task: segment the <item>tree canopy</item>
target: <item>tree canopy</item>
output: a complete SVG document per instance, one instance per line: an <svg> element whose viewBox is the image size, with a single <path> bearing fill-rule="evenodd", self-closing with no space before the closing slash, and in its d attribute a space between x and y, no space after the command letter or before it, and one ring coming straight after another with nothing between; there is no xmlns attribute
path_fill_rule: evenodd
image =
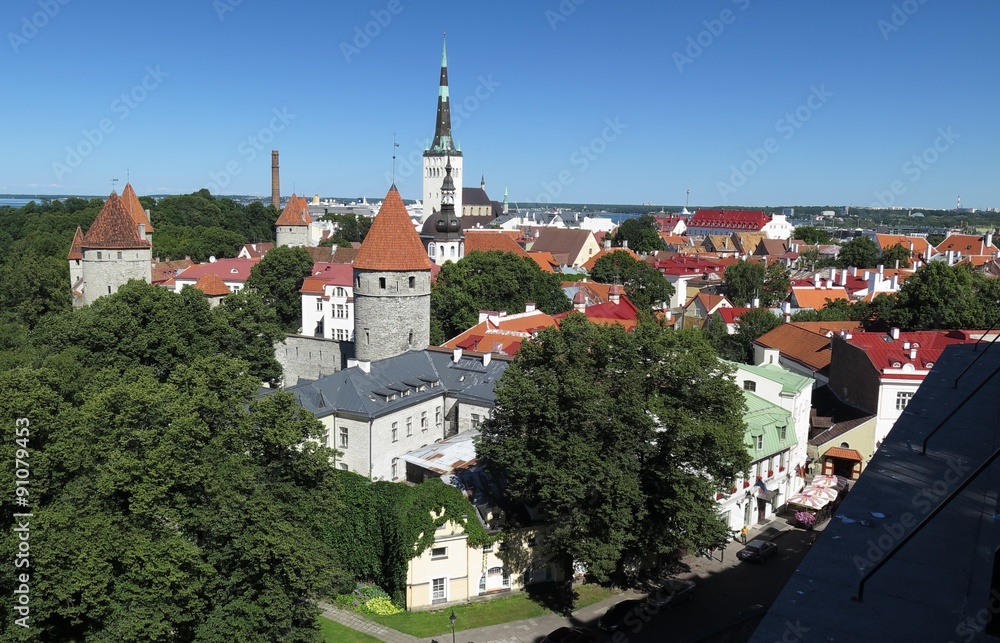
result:
<svg viewBox="0 0 1000 643"><path fill-rule="evenodd" d="M273 207L256 201L244 206L228 198L214 198L206 188L192 194L163 197L151 210L150 215L154 228L153 237L154 256L179 260L189 255L193 261L204 262L211 256L222 257L235 257L243 244L274 241L273 226L279 215Z"/></svg>
<svg viewBox="0 0 1000 643"><path fill-rule="evenodd" d="M852 267L863 268L871 268L877 266L879 261L880 251L879 246L872 240L866 236L861 235L855 238L842 244L838 256L838 262L842 268Z"/></svg>
<svg viewBox="0 0 1000 643"><path fill-rule="evenodd" d="M622 221L612 236L611 241L613 246L622 246L623 242L627 242L629 248L638 253L647 253L666 249L666 244L659 235L659 228L653 216L648 214L635 218L628 218Z"/></svg>
<svg viewBox="0 0 1000 643"><path fill-rule="evenodd" d="M775 306L787 297L791 282L788 267L781 263L772 263L766 267L759 262L741 261L727 267L724 276L726 295L735 306L746 306L756 299L760 299L760 305L767 307Z"/></svg>
<svg viewBox="0 0 1000 643"><path fill-rule="evenodd" d="M301 299L300 290L304 281L311 273L314 263L310 254L302 247L279 246L267 252L257 265L252 268L245 287L260 296L266 305L274 308L282 328L289 332L295 332L301 325Z"/></svg>
<svg viewBox="0 0 1000 643"><path fill-rule="evenodd" d="M658 303L668 301L674 292L674 288L659 271L643 261L635 259L625 251L607 253L598 258L590 272L591 279L600 283L620 283L625 290L627 296L638 309L648 311Z"/></svg>
<svg viewBox="0 0 1000 643"><path fill-rule="evenodd" d="M1000 309L1000 282L975 272L966 263L948 267L947 262L933 261L922 266L911 276L905 280L894 298L888 322L906 330L964 328L970 329L990 327L996 323Z"/></svg>
<svg viewBox="0 0 1000 643"><path fill-rule="evenodd" d="M880 257L881 264L888 268L909 268L911 265L911 252L909 248L905 247L902 244L898 243L883 250Z"/></svg>
<svg viewBox="0 0 1000 643"><path fill-rule="evenodd" d="M752 309L741 314L737 326L737 333L729 335L726 326L720 315L716 313L708 322L705 329L706 336L721 358L736 362L749 364L753 363L753 343L756 339L775 328L783 322L769 310L763 309Z"/></svg>
<svg viewBox="0 0 1000 643"><path fill-rule="evenodd" d="M676 331L653 324L641 324L631 333L616 325L595 325L579 314L570 314L559 328L543 329L536 340L524 343L496 387L497 404L492 418L485 422L476 452L489 469L507 480L507 492L517 501L543 506L552 518L547 542L566 565L581 560L598 579L608 579L630 555L670 553L683 546L691 549L723 543L729 533L714 504L713 493L727 488L750 463L744 443L744 401L740 390L726 375L729 371L699 331Z"/></svg>
<svg viewBox="0 0 1000 643"><path fill-rule="evenodd" d="M801 240L810 245L819 244L825 244L829 242L831 238L830 233L815 226L799 226L794 229L791 236L795 239Z"/></svg>
<svg viewBox="0 0 1000 643"><path fill-rule="evenodd" d="M529 258L510 253L495 250L486 252L473 251L457 262L448 262L441 269L431 293L431 342L438 345L477 324L479 310L505 311L511 314L525 311L527 302L533 302L539 310L551 314L567 311L572 306L561 287L558 275L543 272L536 262Z"/></svg>

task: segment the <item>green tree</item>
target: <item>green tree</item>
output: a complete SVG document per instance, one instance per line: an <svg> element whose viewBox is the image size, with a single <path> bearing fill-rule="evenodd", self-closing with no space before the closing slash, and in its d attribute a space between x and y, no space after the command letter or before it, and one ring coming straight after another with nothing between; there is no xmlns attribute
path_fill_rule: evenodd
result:
<svg viewBox="0 0 1000 643"><path fill-rule="evenodd" d="M706 325L705 332L707 338L721 358L736 362L749 364L753 362L753 342L761 336L777 327L782 323L781 319L768 310L762 309L752 309L741 314L737 326L735 334L728 334L725 323L717 312Z"/></svg>
<svg viewBox="0 0 1000 643"><path fill-rule="evenodd" d="M600 283L620 283L625 290L627 296L640 310L647 311L658 303L668 301L675 291L673 287L660 272L645 262L635 259L627 253L620 251L605 254L598 258L590 273L592 279Z"/></svg>
<svg viewBox="0 0 1000 643"><path fill-rule="evenodd" d="M919 267L914 274L905 280L895 298L888 322L907 330L950 328L988 328L996 321L999 296L996 279L991 279L974 272L966 263L948 267L946 262L934 261Z"/></svg>
<svg viewBox="0 0 1000 643"><path fill-rule="evenodd" d="M794 229L791 238L801 240L810 245L819 244L825 244L829 242L831 238L830 233L815 226L799 226Z"/></svg>
<svg viewBox="0 0 1000 643"><path fill-rule="evenodd" d="M631 333L616 325L596 326L581 315L570 314L559 328L543 329L537 340L524 344L496 387L497 407L477 443L477 454L491 471L507 480L507 492L514 501L543 506L550 513L552 529L546 540L568 570L573 561L582 561L598 579L608 579L630 555L670 554L681 547L695 549L724 542L729 532L716 510L712 494L727 487L750 462L744 445L743 396L727 376L729 372L699 331L676 331L653 324L641 324Z"/></svg>
<svg viewBox="0 0 1000 643"><path fill-rule="evenodd" d="M611 241L614 246L622 246L627 240L628 248L643 254L666 249L666 244L659 235L659 228L654 218L649 214L634 218L629 218L622 221L612 236Z"/></svg>
<svg viewBox="0 0 1000 643"><path fill-rule="evenodd" d="M570 310L571 303L561 288L558 275L544 272L532 259L500 251L479 252L474 250L457 262L448 262L442 267L431 293L431 343L439 344L477 324L479 310L505 311L511 313L524 312L527 302L533 302L542 311L551 314Z"/></svg>
<svg viewBox="0 0 1000 643"><path fill-rule="evenodd" d="M275 310L264 303L263 298L254 293L243 291L225 296L219 305L211 311L219 324L217 334L219 348L226 354L243 360L250 364L250 373L262 381L273 385L278 383L282 375L282 368L275 358L275 344L284 339L284 334Z"/></svg>
<svg viewBox="0 0 1000 643"><path fill-rule="evenodd" d="M737 306L745 306L758 298L760 305L768 307L775 305L787 297L791 283L789 269L782 263L773 263L766 267L762 264L748 261L740 261L726 268L724 278L727 297Z"/></svg>
<svg viewBox="0 0 1000 643"><path fill-rule="evenodd" d="M260 296L266 305L274 308L283 329L293 333L301 326L301 297L299 292L306 277L310 275L314 262L305 248L280 246L271 250L252 269L245 286Z"/></svg>
<svg viewBox="0 0 1000 643"><path fill-rule="evenodd" d="M882 251L880 260L882 265L888 268L895 268L898 261L898 268L909 268L911 264L911 250L898 243Z"/></svg>
<svg viewBox="0 0 1000 643"><path fill-rule="evenodd" d="M875 267L878 263L880 253L879 246L869 238L865 236L859 236L841 245L838 255L838 262L842 268L854 267L861 268L870 268Z"/></svg>
<svg viewBox="0 0 1000 643"><path fill-rule="evenodd" d="M775 262L766 267L763 288L761 292L761 305L768 307L774 307L789 296L791 285L791 275L787 266L783 263Z"/></svg>

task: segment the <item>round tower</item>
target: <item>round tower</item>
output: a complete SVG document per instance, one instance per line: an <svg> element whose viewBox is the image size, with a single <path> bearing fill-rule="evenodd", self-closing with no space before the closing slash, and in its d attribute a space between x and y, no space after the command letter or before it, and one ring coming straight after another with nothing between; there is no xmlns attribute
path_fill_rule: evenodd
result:
<svg viewBox="0 0 1000 643"><path fill-rule="evenodd" d="M395 356L411 350L424 350L429 344L431 272L431 263L394 184L387 194L353 262L355 331L355 358L363 363Z"/></svg>
<svg viewBox="0 0 1000 643"><path fill-rule="evenodd" d="M83 305L89 305L100 297L112 294L131 279L139 279L151 284L151 244L146 239L146 229L143 223L136 224L118 193L112 192L93 223L81 240L79 249L82 257L82 282L80 294L79 302Z"/></svg>

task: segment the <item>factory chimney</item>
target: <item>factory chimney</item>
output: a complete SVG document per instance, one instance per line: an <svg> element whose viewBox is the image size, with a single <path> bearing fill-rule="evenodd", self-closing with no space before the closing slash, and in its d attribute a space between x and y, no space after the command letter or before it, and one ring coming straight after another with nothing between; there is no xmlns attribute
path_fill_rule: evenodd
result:
<svg viewBox="0 0 1000 643"><path fill-rule="evenodd" d="M280 210L280 192L279 169L279 154L277 150L272 150L271 156L272 158L272 204L276 210Z"/></svg>

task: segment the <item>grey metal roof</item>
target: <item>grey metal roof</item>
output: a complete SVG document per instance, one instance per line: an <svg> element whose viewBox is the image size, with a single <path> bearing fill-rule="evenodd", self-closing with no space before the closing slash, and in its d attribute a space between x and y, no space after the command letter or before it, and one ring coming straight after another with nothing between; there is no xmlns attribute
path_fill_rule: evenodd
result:
<svg viewBox="0 0 1000 643"><path fill-rule="evenodd" d="M509 364L505 360L493 359L485 366L481 356L464 356L456 362L452 352L425 351L412 351L390 358L371 362L369 374L357 367L346 369L313 381L307 381L285 389L298 398L300 405L318 417L339 413L372 419L438 396L443 392L453 398L489 406L495 401L494 386Z"/></svg>

